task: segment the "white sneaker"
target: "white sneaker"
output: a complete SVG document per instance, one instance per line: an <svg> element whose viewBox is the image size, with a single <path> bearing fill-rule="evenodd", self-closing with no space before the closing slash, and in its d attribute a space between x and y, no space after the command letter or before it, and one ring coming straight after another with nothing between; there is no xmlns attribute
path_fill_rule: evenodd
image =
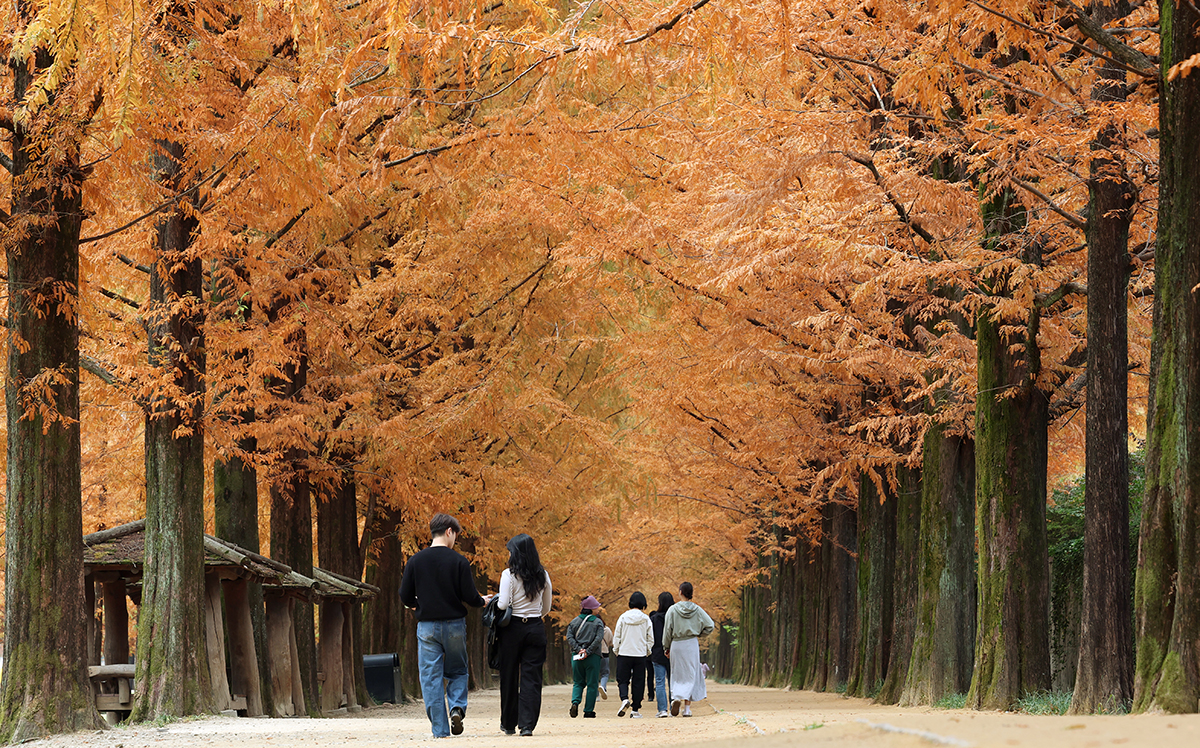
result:
<svg viewBox="0 0 1200 748"><path fill-rule="evenodd" d="M642 715L637 711L632 711L630 715L631 718L642 718Z"/></svg>
<svg viewBox="0 0 1200 748"><path fill-rule="evenodd" d="M618 717L624 717L631 705L631 699L624 699L617 714Z"/></svg>
<svg viewBox="0 0 1200 748"><path fill-rule="evenodd" d="M691 713L690 707L686 707L683 709L682 716L685 717L691 717L692 715L692 711Z"/></svg>
<svg viewBox="0 0 1200 748"><path fill-rule="evenodd" d="M670 716L669 711L665 710L659 710L656 716L659 718L666 718Z"/></svg>
<svg viewBox="0 0 1200 748"><path fill-rule="evenodd" d="M598 692L602 700L607 700L608 696L606 690L604 686L598 686Z"/></svg>

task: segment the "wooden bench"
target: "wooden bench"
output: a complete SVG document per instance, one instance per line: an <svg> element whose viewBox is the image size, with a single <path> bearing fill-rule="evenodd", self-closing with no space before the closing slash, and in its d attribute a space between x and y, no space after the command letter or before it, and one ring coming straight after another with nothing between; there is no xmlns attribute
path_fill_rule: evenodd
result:
<svg viewBox="0 0 1200 748"><path fill-rule="evenodd" d="M133 707L132 698L133 682L135 674L135 665L131 663L88 667L88 674L91 681L97 710L103 712L131 712ZM227 708L233 710L243 711L247 709L247 698L243 695L233 695ZM115 681L115 693L101 692L101 683Z"/></svg>
<svg viewBox="0 0 1200 748"><path fill-rule="evenodd" d="M88 666L88 674L91 681L97 710L103 712L128 712L132 710L132 688L135 671L135 664L121 664ZM101 691L101 683L115 681L115 693L105 693Z"/></svg>

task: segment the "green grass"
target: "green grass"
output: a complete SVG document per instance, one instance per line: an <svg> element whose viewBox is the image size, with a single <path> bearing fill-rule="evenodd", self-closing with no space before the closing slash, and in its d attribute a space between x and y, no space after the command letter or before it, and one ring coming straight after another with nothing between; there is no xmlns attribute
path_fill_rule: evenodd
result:
<svg viewBox="0 0 1200 748"><path fill-rule="evenodd" d="M815 723L810 723L805 725L802 729L808 731L820 728L824 726L823 723L817 722L813 722Z"/></svg>
<svg viewBox="0 0 1200 748"><path fill-rule="evenodd" d="M1068 691L1043 691L1028 694L1017 701L1016 710L1024 713L1036 715L1064 715L1069 708L1072 698L1072 693Z"/></svg>
<svg viewBox="0 0 1200 748"><path fill-rule="evenodd" d="M942 709L961 709L965 708L966 702L966 693L956 693L944 696L933 704L933 708Z"/></svg>

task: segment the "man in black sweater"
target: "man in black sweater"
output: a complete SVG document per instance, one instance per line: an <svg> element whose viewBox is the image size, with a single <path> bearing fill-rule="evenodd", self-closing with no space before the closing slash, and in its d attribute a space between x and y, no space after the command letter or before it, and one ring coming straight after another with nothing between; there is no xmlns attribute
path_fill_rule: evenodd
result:
<svg viewBox="0 0 1200 748"><path fill-rule="evenodd" d="M487 602L476 590L469 562L452 548L462 528L456 518L439 512L430 521L432 544L409 559L405 566L399 592L403 604L416 610L419 677L424 701L434 737L462 734L468 693L468 665L466 645L466 605L481 607Z"/></svg>

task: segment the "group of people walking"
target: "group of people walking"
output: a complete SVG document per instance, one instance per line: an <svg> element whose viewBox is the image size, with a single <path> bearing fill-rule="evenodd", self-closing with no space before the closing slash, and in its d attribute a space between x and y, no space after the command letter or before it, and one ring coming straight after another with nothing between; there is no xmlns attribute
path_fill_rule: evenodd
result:
<svg viewBox="0 0 1200 748"><path fill-rule="evenodd" d="M502 573L498 593L484 597L477 591L468 561L453 549L462 526L454 517L440 512L430 520L431 545L413 555L405 566L399 591L402 604L415 610L419 680L426 711L435 738L462 734L467 710L468 668L466 637L466 606L482 607L494 600L509 622L496 630L501 709L500 727L507 734L533 735L541 712L542 671L548 649L543 617L550 611L553 593L550 576L542 565L533 538L523 533L508 541L509 565ZM585 717L594 717L597 694L606 699L610 660L615 659L615 673L621 700L618 716L640 717L643 692L658 703L658 716L691 716L690 702L707 697L697 639L713 630L713 619L692 601L693 586L687 582L679 585L680 603L668 591L659 594L657 610L647 616L645 594L636 591L629 597L629 609L618 618L614 632L599 616L601 605L593 595L583 599L580 613L568 626L567 641L572 654L573 689L570 716L576 718L582 700Z"/></svg>
<svg viewBox="0 0 1200 748"><path fill-rule="evenodd" d="M657 610L647 615L646 596L638 590L630 596L627 610L617 619L615 633L605 625L599 614L601 606L594 596L584 597L579 614L567 627L567 642L572 654L573 685L570 717L577 717L582 703L584 718L595 718L596 697L607 698L605 671L615 656L615 670L621 703L616 716L640 718L644 694L657 704L657 717L691 716L691 702L706 698L706 688L699 650L699 638L715 629L711 617L691 600L695 590L689 581L679 585L681 600L677 603L670 592L659 593Z"/></svg>

